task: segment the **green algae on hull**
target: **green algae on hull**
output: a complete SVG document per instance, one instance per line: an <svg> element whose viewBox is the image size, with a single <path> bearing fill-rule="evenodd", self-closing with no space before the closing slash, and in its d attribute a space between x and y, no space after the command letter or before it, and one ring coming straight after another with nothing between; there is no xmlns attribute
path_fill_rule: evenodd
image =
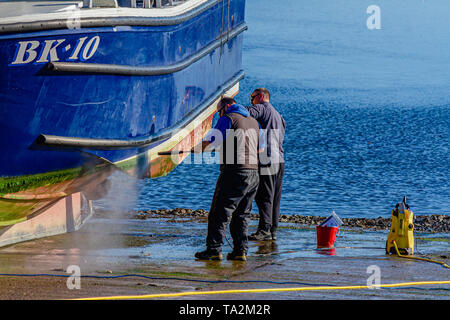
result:
<svg viewBox="0 0 450 320"><path fill-rule="evenodd" d="M83 168L79 167L80 168L69 169L38 174L30 175L26 175L14 177L6 177L0 178L0 196L11 193L14 193L51 185L74 179L82 175Z"/></svg>

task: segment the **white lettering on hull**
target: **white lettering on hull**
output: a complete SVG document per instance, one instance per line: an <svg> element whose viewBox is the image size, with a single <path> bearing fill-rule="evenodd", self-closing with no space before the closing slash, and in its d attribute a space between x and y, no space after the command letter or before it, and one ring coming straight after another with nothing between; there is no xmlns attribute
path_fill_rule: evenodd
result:
<svg viewBox="0 0 450 320"><path fill-rule="evenodd" d="M34 40L26 41L19 41L16 45L16 51L10 65L25 65L33 62L37 64L58 61L62 58L64 61L64 53L69 52L68 56L65 60L75 61L76 60L80 60L84 61L92 58L98 49L100 42L100 36L95 36L88 40L88 37L83 37L79 39L71 52L68 51L73 47L64 39L59 39L45 40L42 42Z"/></svg>

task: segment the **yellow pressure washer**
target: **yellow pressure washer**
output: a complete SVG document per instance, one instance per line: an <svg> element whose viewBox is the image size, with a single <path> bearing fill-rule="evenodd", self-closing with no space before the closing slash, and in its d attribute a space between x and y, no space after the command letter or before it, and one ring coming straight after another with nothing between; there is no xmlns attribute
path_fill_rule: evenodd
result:
<svg viewBox="0 0 450 320"><path fill-rule="evenodd" d="M390 231L386 243L386 254L397 254L396 245L400 254L413 255L414 251L414 237L413 232L414 228L413 219L413 213L410 208L406 202L406 195L403 199L402 203L397 203L395 207L392 211L392 221Z"/></svg>

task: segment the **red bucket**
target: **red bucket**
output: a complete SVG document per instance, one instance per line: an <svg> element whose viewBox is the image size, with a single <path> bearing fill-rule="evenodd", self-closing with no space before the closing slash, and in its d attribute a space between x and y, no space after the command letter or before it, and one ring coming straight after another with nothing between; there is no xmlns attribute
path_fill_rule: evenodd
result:
<svg viewBox="0 0 450 320"><path fill-rule="evenodd" d="M335 240L336 238L337 232L339 228L337 227L316 226L317 236L317 247L320 248L330 248L334 247Z"/></svg>

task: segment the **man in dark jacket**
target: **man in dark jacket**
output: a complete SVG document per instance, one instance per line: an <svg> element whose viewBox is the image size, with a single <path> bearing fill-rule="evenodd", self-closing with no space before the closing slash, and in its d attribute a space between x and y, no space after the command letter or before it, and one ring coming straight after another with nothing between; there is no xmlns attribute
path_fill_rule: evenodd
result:
<svg viewBox="0 0 450 320"><path fill-rule="evenodd" d="M286 124L283 118L270 102L270 94L268 90L264 88L259 88L254 90L251 96L251 101L252 107L247 107L250 115L256 119L267 135L266 142L266 152L260 155L260 162L259 175L260 181L257 193L255 198L259 211L260 218L257 232L249 236L249 240L263 241L270 240L276 240L276 233L280 211L280 204L282 188L282 182L284 174L284 153L283 144Z"/></svg>
<svg viewBox="0 0 450 320"><path fill-rule="evenodd" d="M208 218L208 229L206 241L206 250L195 254L196 258L202 260L222 260L222 246L229 217L231 216L230 231L233 241L233 251L227 255L227 260L240 260L245 261L248 248L248 224L253 201L257 190L259 180L258 173L258 153L260 141L260 129L257 121L251 117L246 108L238 104L231 98L222 98L217 107L220 117L214 129L207 135L202 143L193 148L193 152L203 151L220 146L220 154L221 158L220 173L216 186Z"/></svg>

